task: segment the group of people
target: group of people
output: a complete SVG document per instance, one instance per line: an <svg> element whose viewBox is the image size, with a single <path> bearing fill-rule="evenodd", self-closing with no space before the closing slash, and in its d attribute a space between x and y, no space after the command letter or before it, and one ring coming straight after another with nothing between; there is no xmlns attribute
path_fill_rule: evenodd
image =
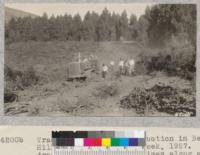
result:
<svg viewBox="0 0 200 155"><path fill-rule="evenodd" d="M135 63L134 59L131 59L127 60L129 59L123 60L125 59L120 58L118 65L119 70L118 70L120 75L124 75L131 76L134 74L135 70ZM116 67L115 66L115 61L111 60L113 61L110 61L110 63L108 67L106 64L103 64L102 67L102 78L106 78L106 74L107 75L109 71L112 72L113 72Z"/></svg>
<svg viewBox="0 0 200 155"><path fill-rule="evenodd" d="M110 73L112 73L110 74L118 72L121 75L130 76L134 75L135 69L135 62L133 58L129 59L127 59L119 58L121 59L117 62L116 62L113 60L110 61L109 64L110 65L102 64L101 72L102 74L102 78L106 78L107 74ZM100 68L99 68L100 66L98 64L98 57L96 55L92 54L90 56L81 58L80 54L79 52L78 61L86 65L85 68L87 68L87 64L88 64L88 68L92 68L94 70L98 72Z"/></svg>

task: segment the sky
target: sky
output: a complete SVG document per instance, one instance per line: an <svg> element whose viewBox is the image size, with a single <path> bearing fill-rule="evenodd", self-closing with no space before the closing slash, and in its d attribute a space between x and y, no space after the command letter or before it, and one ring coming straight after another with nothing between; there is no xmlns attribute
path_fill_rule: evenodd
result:
<svg viewBox="0 0 200 155"><path fill-rule="evenodd" d="M125 9L129 18L131 14L135 14L137 17L138 18L144 13L147 6L150 6L150 4L144 3L6 3L6 5L7 7L16 9L42 16L45 11L49 17L50 16L53 14L56 16L57 15L64 15L65 13L70 14L74 16L75 14L79 13L82 18L83 18L87 11L93 12L92 11L96 12L100 14L105 7L111 12L120 13L122 13Z"/></svg>

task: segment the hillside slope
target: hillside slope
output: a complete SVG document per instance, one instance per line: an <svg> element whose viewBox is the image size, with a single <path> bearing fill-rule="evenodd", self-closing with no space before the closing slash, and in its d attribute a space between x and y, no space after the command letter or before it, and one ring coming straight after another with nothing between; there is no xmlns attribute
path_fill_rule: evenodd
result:
<svg viewBox="0 0 200 155"><path fill-rule="evenodd" d="M22 17L20 18L26 17L30 17L34 18L38 16L37 15L30 13L15 9L7 7L5 7L5 23L7 23L13 18L17 18Z"/></svg>
<svg viewBox="0 0 200 155"><path fill-rule="evenodd" d="M121 76L117 74L118 68L118 62L120 58L128 59L133 57L137 62L140 57L138 56L144 51L136 44L128 44L121 42L63 42L59 41L43 42L19 42L5 45L5 65L9 67L13 70L24 71L31 67L34 68L36 74L45 78L45 80L40 82L40 83L20 90L14 91L18 97L16 101L5 103L5 111L6 115L14 115L65 116L142 116L138 114L134 108L125 109L120 106L120 100L126 96L135 88L141 88L143 89L150 88L155 85L160 84L181 89L188 89L192 88L191 82L175 76L174 77L170 77L162 73L157 73L153 75L137 74L134 76ZM109 72L107 78L103 79L100 73L91 72L85 82L75 81L67 81L66 78L67 73L66 69L68 63L74 61L79 52L83 58L88 57L92 54L95 54L98 58L100 67L103 63L109 65L110 60L114 60L116 63L114 70L116 69L116 72ZM169 116L168 113L155 111L144 114L150 116ZM105 97L112 92L111 96ZM8 84L5 88L9 88ZM106 87L107 91L103 91Z"/></svg>
<svg viewBox="0 0 200 155"><path fill-rule="evenodd" d="M109 65L109 62L112 60L118 62L121 57L125 59L132 57L137 58L137 54L141 53L141 48L136 45L132 44L127 45L123 43L119 42L82 42L76 43L78 42L29 42L23 43L25 42L14 43L6 46L5 57L5 64L9 66L14 69L18 69L25 70L30 67L34 67L38 71L50 78L50 80L56 81L59 80L64 79L65 74L66 70L66 66L69 62L74 61L75 57L77 57L79 51L82 57L88 57L92 54L98 55L99 63L100 65L104 63Z"/></svg>

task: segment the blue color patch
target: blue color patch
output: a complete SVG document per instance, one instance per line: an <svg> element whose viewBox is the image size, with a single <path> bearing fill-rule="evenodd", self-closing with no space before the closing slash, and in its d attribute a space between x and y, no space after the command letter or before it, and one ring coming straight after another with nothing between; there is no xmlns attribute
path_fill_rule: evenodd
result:
<svg viewBox="0 0 200 155"><path fill-rule="evenodd" d="M129 146L129 139L127 138L120 138L120 146Z"/></svg>

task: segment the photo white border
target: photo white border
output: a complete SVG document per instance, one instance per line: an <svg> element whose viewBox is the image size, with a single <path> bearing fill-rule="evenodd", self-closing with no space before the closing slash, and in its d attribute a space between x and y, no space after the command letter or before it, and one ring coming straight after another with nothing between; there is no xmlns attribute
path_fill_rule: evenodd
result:
<svg viewBox="0 0 200 155"><path fill-rule="evenodd" d="M198 67L200 64L199 60L200 60L199 48L200 42L200 36L199 32L200 26L200 1L196 0L75 0L44 0L11 0L3 1L5 0L0 0L0 96L1 94L0 102L1 100L0 109L0 124L3 125L48 125L59 126L63 125L68 126L110 126L118 126L135 127L133 126L142 127L184 127L200 127L200 107L199 103L200 99L200 85L199 80L200 74L200 70ZM4 96L4 36L4 7L5 3L147 3L178 4L197 4L197 60L196 83L196 107L197 112L196 117L34 117L26 116L28 117L10 116L4 116L3 104Z"/></svg>

